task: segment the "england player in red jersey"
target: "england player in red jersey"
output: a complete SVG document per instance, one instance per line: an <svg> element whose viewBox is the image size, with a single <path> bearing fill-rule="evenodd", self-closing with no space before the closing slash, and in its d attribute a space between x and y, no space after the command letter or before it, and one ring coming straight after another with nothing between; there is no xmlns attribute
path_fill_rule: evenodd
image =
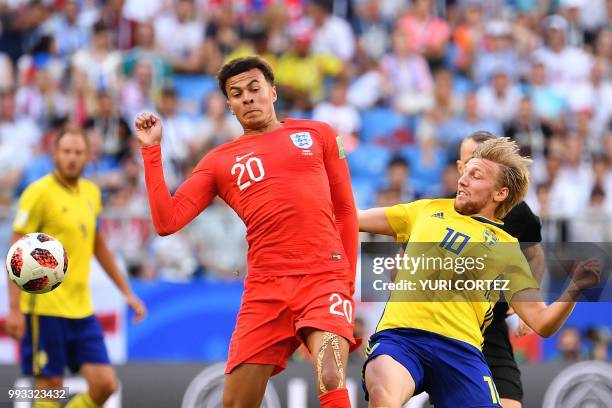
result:
<svg viewBox="0 0 612 408"><path fill-rule="evenodd" d="M345 382L349 345L353 344L353 294L358 242L358 229L349 173L340 139L330 126L320 122L305 120L278 121L273 107L277 97L273 73L267 63L258 57L247 57L229 61L218 73L219 86L227 98L228 106L244 128L244 135L213 150L202 159L191 175L171 197L164 180L161 157L162 125L159 118L149 113L140 114L135 123L144 161L146 183L154 225L160 235L171 234L179 230L205 209L217 194L241 217L247 227L248 255L248 272L240 311L230 345L223 399L223 407L259 407L269 378L285 368L286 360L303 341L312 355L319 399L323 407L351 407Z"/></svg>

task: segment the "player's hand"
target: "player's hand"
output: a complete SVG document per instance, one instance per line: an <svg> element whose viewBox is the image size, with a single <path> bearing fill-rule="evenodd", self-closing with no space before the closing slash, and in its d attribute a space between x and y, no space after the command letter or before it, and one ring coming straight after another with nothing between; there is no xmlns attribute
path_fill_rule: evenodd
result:
<svg viewBox="0 0 612 408"><path fill-rule="evenodd" d="M142 147L153 146L161 143L162 135L162 129L161 120L152 113L146 112L140 114L135 120L136 135Z"/></svg>
<svg viewBox="0 0 612 408"><path fill-rule="evenodd" d="M142 301L138 297L133 294L131 294L126 297L126 302L135 314L133 321L134 323L138 323L145 318L147 312L146 307Z"/></svg>
<svg viewBox="0 0 612 408"><path fill-rule="evenodd" d="M533 331L523 320L519 318L519 325L516 334L519 338L520 337L527 335L533 332Z"/></svg>
<svg viewBox="0 0 612 408"><path fill-rule="evenodd" d="M571 271L571 278L573 283L578 290L588 289L598 285L600 281L600 265L598 259L588 259L590 260L578 262Z"/></svg>
<svg viewBox="0 0 612 408"><path fill-rule="evenodd" d="M23 336L25 332L25 319L24 315L21 311L17 310L10 310L6 319L5 325L5 329L8 335L16 340L20 340Z"/></svg>

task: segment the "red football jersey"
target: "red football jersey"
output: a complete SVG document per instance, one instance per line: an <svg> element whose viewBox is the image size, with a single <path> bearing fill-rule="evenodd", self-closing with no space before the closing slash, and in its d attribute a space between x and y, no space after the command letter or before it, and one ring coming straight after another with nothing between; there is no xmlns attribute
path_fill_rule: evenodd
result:
<svg viewBox="0 0 612 408"><path fill-rule="evenodd" d="M192 175L181 185L173 197L169 197L163 178L160 183L161 154L158 146L143 148L148 192L154 223L159 233L164 235L180 229L207 207L217 194L240 216L247 228L249 274L290 275L314 273L337 270L349 271L355 266L357 249L357 227L347 164L334 130L325 123L307 120L287 120L277 130L257 135L246 135L218 147L206 155L195 168ZM354 232L354 238L341 239L337 202L333 202L334 188L349 190L350 200L344 200L343 219L349 229L342 232L343 237ZM342 242L351 246L348 260Z"/></svg>

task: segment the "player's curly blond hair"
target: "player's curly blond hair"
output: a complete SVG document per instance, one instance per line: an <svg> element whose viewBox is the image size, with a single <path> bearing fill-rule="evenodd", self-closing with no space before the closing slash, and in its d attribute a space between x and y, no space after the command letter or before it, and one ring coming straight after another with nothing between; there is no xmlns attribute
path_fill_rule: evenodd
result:
<svg viewBox="0 0 612 408"><path fill-rule="evenodd" d="M495 216L500 219L506 216L511 209L522 201L523 201L528 191L530 182L529 167L532 162L531 158L523 157L519 154L519 148L516 143L508 138L503 137L501 138L492 139L479 144L474 153L473 158L478 158L488 160L499 164L498 183L498 187L507 187L509 191L508 196L497 208L495 212Z"/></svg>

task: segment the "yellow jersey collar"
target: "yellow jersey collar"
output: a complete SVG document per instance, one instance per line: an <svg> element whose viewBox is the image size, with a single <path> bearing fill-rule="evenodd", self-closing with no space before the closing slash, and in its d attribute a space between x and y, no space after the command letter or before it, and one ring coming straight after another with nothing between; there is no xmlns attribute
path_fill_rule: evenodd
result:
<svg viewBox="0 0 612 408"><path fill-rule="evenodd" d="M474 215L470 217L477 221L488 224L493 225L501 229L504 225L503 221L499 220L491 220L485 217Z"/></svg>
<svg viewBox="0 0 612 408"><path fill-rule="evenodd" d="M80 181L80 177L77 183L77 186L75 187L68 185L65 183L58 177L56 172L55 171L51 174L55 182L65 189L71 193L79 193Z"/></svg>

